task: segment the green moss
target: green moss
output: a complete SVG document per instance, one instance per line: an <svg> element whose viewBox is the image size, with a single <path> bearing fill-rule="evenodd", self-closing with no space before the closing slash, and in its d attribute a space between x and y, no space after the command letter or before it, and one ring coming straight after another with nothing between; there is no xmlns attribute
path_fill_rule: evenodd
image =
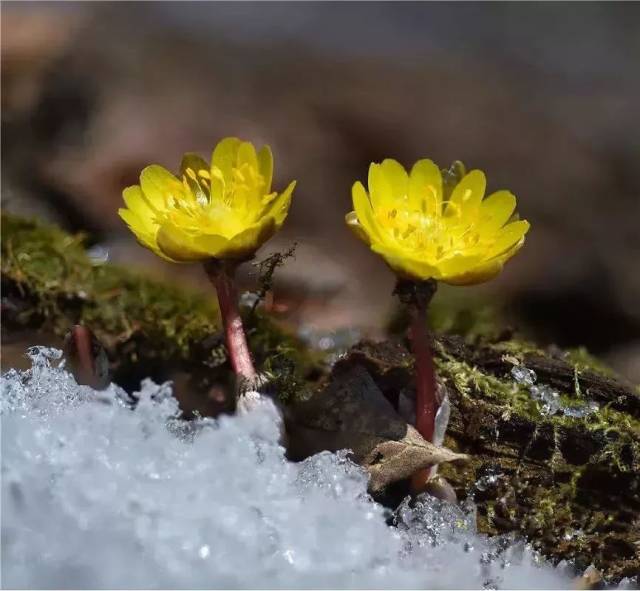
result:
<svg viewBox="0 0 640 591"><path fill-rule="evenodd" d="M614 466L622 472L637 469L640 464L640 421L627 414L617 411L606 405L594 412L581 417L566 416L562 414L546 415L541 412L541 407L537 401L533 399L527 387L516 382L509 377L500 378L453 358L440 348L435 361L439 375L450 384L472 405L475 399L481 404L493 404L497 406L502 419L507 420L518 418L527 423L535 424L539 430L546 425L550 426L556 440L561 428L579 428L602 435L606 441L604 446L592 460L596 463L600 462ZM586 402L574 392L560 393L560 402L567 407L582 407ZM556 446L551 462L555 466L562 463L562 457Z"/></svg>
<svg viewBox="0 0 640 591"><path fill-rule="evenodd" d="M532 399L526 388L518 384L512 379L502 379L487 373L462 361L453 358L440 347L436 361L438 374L446 380L451 382L457 391L463 395L472 398L477 395L484 399L505 407L505 415L517 414L523 416L532 421L540 420L540 412L538 404Z"/></svg>
<svg viewBox="0 0 640 591"><path fill-rule="evenodd" d="M21 306L12 320L21 327L30 326L63 336L74 323L89 326L120 364L131 365L150 360L176 362L188 365L205 365L212 368L220 367L226 362L226 351L221 339L219 311L214 293L201 294L148 278L122 267L110 264L94 265L86 254L83 235L71 236L55 226L2 214L2 270L3 286L15 292ZM320 361L317 354L308 350L294 335L288 334L263 313L245 310L245 320L250 345L258 366L283 401L305 396L307 385L305 381Z"/></svg>
<svg viewBox="0 0 640 591"><path fill-rule="evenodd" d="M2 219L2 270L3 282L10 285L29 301L29 305L20 310L16 319L21 325L42 324L57 334L63 335L72 324L81 323L90 327L98 337L108 342L125 341L140 335L147 341L157 344L156 353L163 358L188 356L190 347L218 330L219 314L215 298L185 291L165 283L155 281L116 265L94 265L85 253L83 236L71 236L56 227L3 214Z"/></svg>
<svg viewBox="0 0 640 591"><path fill-rule="evenodd" d="M587 370L595 372L605 376L615 378L616 376L615 372L604 363L589 353L585 347L579 347L577 348L565 350L565 359L569 362L575 365L577 371L582 371Z"/></svg>
<svg viewBox="0 0 640 591"><path fill-rule="evenodd" d="M270 387L276 392L281 402L286 403L303 399L311 394L312 384L309 383L309 376L317 371L324 358L323 353L313 351L304 346L296 336L287 332L274 323L271 318L257 311L246 316L246 323L250 347Z"/></svg>
<svg viewBox="0 0 640 591"><path fill-rule="evenodd" d="M526 340L518 338L513 338L492 345L492 349L497 352L500 352L507 356L513 357L521 363L524 361L526 355L539 355L544 356L545 352L534 344Z"/></svg>

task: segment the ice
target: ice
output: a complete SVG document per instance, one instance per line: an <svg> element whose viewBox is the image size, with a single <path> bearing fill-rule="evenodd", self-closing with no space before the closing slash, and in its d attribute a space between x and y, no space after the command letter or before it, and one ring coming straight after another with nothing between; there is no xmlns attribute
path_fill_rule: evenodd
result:
<svg viewBox="0 0 640 591"><path fill-rule="evenodd" d="M87 255L91 262L95 266L99 266L104 264L108 262L110 257L110 253L109 249L105 246L97 244L93 246L87 250Z"/></svg>
<svg viewBox="0 0 640 591"><path fill-rule="evenodd" d="M395 513L370 500L365 472L349 461L346 453L321 453L297 465L286 460L270 405L243 416L183 421L169 387L146 381L132 398L115 385L101 393L75 383L54 349L33 349L33 368L26 372L9 371L2 379L2 586L14 588L434 588L569 588L572 582L565 570L546 565L528 545L508 538L488 539L475 532L473 506L455 507L427 497L402 504Z"/></svg>
<svg viewBox="0 0 640 591"><path fill-rule="evenodd" d="M488 490L492 488L499 482L503 475L500 471L495 468L489 468L475 483L474 487L475 491L479 491L483 492Z"/></svg>
<svg viewBox="0 0 640 591"><path fill-rule="evenodd" d="M549 386L541 384L536 384L537 378L536 373L532 370L523 366L519 365L511 368L511 374L516 382L527 387L532 398L537 401L541 413L545 415L553 415L560 412L565 416L573 418L582 418L599 410L599 406L596 402L592 401L576 406L570 406L563 404L559 393Z"/></svg>
<svg viewBox="0 0 640 591"><path fill-rule="evenodd" d="M523 385L531 386L536 383L537 377L534 371L523 366L518 365L511 368L511 374L515 381Z"/></svg>
<svg viewBox="0 0 640 591"><path fill-rule="evenodd" d="M581 406L575 407L563 407L562 409L563 415L574 418L582 418L598 411L600 407L595 401L590 401L586 404Z"/></svg>
<svg viewBox="0 0 640 591"><path fill-rule="evenodd" d="M559 393L552 388L546 385L532 385L529 390L532 396L539 404L540 412L545 415L552 415L557 413L562 407Z"/></svg>

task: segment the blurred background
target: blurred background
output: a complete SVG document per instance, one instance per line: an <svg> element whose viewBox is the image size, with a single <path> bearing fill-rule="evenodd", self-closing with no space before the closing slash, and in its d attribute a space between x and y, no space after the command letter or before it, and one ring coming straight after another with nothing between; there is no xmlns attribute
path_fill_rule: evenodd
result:
<svg viewBox="0 0 640 591"><path fill-rule="evenodd" d="M526 246L497 281L478 287L442 289L437 298L471 298L501 306L512 324L545 345L586 346L632 380L640 383L640 3L288 3L170 3L4 3L2 7L2 206L6 210L47 218L72 231L88 232L91 243L108 250L110 260L138 267L151 274L207 288L198 267L168 265L138 246L117 215L123 187L136 183L140 169L152 162L176 169L183 151L208 152L223 135L236 135L274 148L277 189L294 178L299 181L288 223L263 254L300 242L296 255L277 275L276 299L284 315L294 324L318 331L353 330L379 336L394 310L392 273L343 226L344 214L351 209L350 188L355 179L365 179L369 162L392 156L407 165L427 156L446 166L455 158L486 171L491 191L507 187L518 196L521 215L533 222ZM252 286L250 266L243 284Z"/></svg>

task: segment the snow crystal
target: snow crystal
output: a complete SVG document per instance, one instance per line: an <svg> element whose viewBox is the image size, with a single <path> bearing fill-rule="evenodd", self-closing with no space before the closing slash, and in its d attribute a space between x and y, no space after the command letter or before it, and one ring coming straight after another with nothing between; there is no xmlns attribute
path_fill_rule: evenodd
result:
<svg viewBox="0 0 640 591"><path fill-rule="evenodd" d="M146 381L132 398L114 384L101 393L76 384L53 349L33 349L33 368L27 372L9 371L2 379L2 586L24 588L325 588L445 588L570 588L568 573L544 563L527 545L504 537L489 539L476 533L473 506L455 507L429 497L403 503L394 513L372 501L367 492L367 475L343 453L321 453L299 464L287 462L274 421L275 411L267 406L244 416L183 421L169 387Z"/></svg>
<svg viewBox="0 0 640 591"><path fill-rule="evenodd" d="M555 415L562 407L559 393L552 388L546 385L532 385L529 390L532 398L538 402L540 411L544 415Z"/></svg>
<svg viewBox="0 0 640 591"><path fill-rule="evenodd" d="M575 418L582 418L596 412L600 409L599 404L593 401L590 401L586 404L581 406L573 407L563 407L562 411L565 416Z"/></svg>
<svg viewBox="0 0 640 591"><path fill-rule="evenodd" d="M531 386L535 383L537 379L537 375L534 371L523 366L518 365L511 368L511 374L515 381L523 385Z"/></svg>
<svg viewBox="0 0 640 591"><path fill-rule="evenodd" d="M531 396L538 404L541 414L546 415L553 415L559 412L568 417L575 418L582 418L599 410L599 406L596 402L592 401L576 406L563 405L559 392L549 386L536 384L537 378L535 371L520 365L511 368L511 374L516 382L528 388Z"/></svg>

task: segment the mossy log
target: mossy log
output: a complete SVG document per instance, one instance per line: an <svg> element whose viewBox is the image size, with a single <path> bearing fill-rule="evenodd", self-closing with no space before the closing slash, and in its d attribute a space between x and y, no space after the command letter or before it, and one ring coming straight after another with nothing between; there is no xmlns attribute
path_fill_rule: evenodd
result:
<svg viewBox="0 0 640 591"><path fill-rule="evenodd" d="M186 290L170 284L146 278L133 270L115 265L95 263L88 255L82 235L72 236L54 226L2 213L2 288L3 340L22 330L54 335L61 339L75 323L90 328L105 348L110 363L112 378L126 387L136 386L141 378L167 379L180 370L194 376L193 384L203 393L212 383L229 382L230 372L215 295ZM280 329L265 315L257 311L247 314L246 323L251 349L261 370L269 377L285 399L291 392L302 390L302 378L315 370L314 357L306 354L297 339Z"/></svg>
<svg viewBox="0 0 640 591"><path fill-rule="evenodd" d="M640 574L640 395L637 389L621 380L584 353L541 350L512 338L470 339L440 333L434 342L439 378L447 385L453 409L445 446L471 457L466 463L442 464L440 471L454 487L460 499L472 495L478 507L479 530L491 534L514 532L524 535L549 558L574 560L578 569L593 564L612 580ZM105 346L116 380L125 385L127 375L153 375L154 367L176 367L207 379L228 380L229 370L218 326L218 314L215 299L140 277L132 271L107 264L94 265L85 252L83 240L44 224L2 215L2 282L3 336L25 329L62 336L74 323L89 326ZM296 338L282 331L264 314L252 314L248 317L251 346L260 368L272 377L283 400L306 399L310 393L349 374L355 366L366 371L392 405L397 405L400 393L412 393L414 364L403 339L356 345L326 374L316 352L306 350ZM552 387L562 409L583 409L589 402L599 404L592 412L547 412L528 386L512 377L514 366L535 370L538 385ZM403 492L401 483L396 490L386 490L387 500Z"/></svg>
<svg viewBox="0 0 640 591"><path fill-rule="evenodd" d="M439 472L453 485L460 499L472 495L477 506L479 531L491 534L517 532L531 541L547 557L572 560L582 569L592 564L613 580L640 574L640 393L630 385L587 367L573 356L559 351L552 355L513 341L470 345L458 336L440 335L434 341L440 378L446 383L453 407L445 446L470 456L468 463L442 464ZM334 367L334 379L357 366L365 368L389 400L397 402L399 393L413 390L413 361L404 341L358 344ZM578 409L596 401L599 409L586 413L544 412L544 406L532 396L528 386L513 379L512 368L521 366L536 371L538 385L553 386L563 409Z"/></svg>

